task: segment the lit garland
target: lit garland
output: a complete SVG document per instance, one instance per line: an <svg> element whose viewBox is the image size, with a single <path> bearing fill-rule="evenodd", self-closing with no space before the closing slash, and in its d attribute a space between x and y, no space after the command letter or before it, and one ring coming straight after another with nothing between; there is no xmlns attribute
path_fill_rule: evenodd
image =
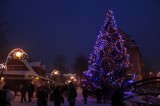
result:
<svg viewBox="0 0 160 106"><path fill-rule="evenodd" d="M89 62L88 70L84 72L85 78L86 78L85 82L86 84L91 86L94 87L103 85L105 83L109 83L113 85L115 84L119 84L125 77L126 73L130 68L129 56L125 47L124 46L124 40L123 40L121 35L118 31L117 24L116 24L114 19L113 12L110 10L109 10L105 19L104 24L101 29L94 47L94 50L92 54L90 54L88 64Z"/></svg>
<svg viewBox="0 0 160 106"><path fill-rule="evenodd" d="M69 74L63 74L64 76L69 77L75 77L77 75L75 74L67 73Z"/></svg>

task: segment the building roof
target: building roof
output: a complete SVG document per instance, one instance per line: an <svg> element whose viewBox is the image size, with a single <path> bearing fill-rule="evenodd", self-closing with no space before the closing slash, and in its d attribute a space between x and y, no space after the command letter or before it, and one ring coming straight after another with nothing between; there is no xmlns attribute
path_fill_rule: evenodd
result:
<svg viewBox="0 0 160 106"><path fill-rule="evenodd" d="M45 77L40 75L37 73L36 72L33 67L36 67L37 70L37 68L41 70L45 70L44 66L42 66L41 62L30 62L23 60L15 59L11 59L9 62L8 60L7 67L12 66L14 67L19 66L23 66L27 68L27 70L22 70L24 69L20 70L13 70L7 69L7 70L3 72L3 74L8 75L20 75L24 76L22 75L28 76L32 76L41 78L46 80L50 80L46 78Z"/></svg>
<svg viewBox="0 0 160 106"><path fill-rule="evenodd" d="M122 29L118 28L119 32L121 33L122 37L125 41L125 45L127 49L134 49L132 48L136 49L141 59L142 55L140 49L138 45L135 41L136 40L132 40L130 36L123 31Z"/></svg>

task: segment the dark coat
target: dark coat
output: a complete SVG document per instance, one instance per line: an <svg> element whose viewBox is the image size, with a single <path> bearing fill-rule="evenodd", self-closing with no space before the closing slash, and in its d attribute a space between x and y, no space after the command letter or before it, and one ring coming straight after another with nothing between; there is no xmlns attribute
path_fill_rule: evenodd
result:
<svg viewBox="0 0 160 106"><path fill-rule="evenodd" d="M53 100L55 104L61 104L62 95L60 91L61 90L55 89L53 92Z"/></svg>
<svg viewBox="0 0 160 106"><path fill-rule="evenodd" d="M112 106L124 106L123 102L124 100L124 93L123 92L120 88L114 91L116 92L113 93L112 100Z"/></svg>
<svg viewBox="0 0 160 106"><path fill-rule="evenodd" d="M102 89L98 88L95 90L95 93L97 98L101 98L102 96Z"/></svg>
<svg viewBox="0 0 160 106"><path fill-rule="evenodd" d="M47 93L44 86L40 86L37 91L36 98L37 96L37 106L47 106Z"/></svg>
<svg viewBox="0 0 160 106"><path fill-rule="evenodd" d="M83 97L88 97L89 90L87 88L83 88L83 89L82 93Z"/></svg>
<svg viewBox="0 0 160 106"><path fill-rule="evenodd" d="M26 86L22 86L20 89L21 94L26 94L27 90L27 87Z"/></svg>

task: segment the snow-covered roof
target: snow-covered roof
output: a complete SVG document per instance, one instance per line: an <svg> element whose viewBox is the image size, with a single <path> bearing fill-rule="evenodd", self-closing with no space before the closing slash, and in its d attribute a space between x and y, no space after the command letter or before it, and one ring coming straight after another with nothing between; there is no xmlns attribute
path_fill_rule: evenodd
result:
<svg viewBox="0 0 160 106"><path fill-rule="evenodd" d="M26 71L22 70L23 71L19 70L18 71L14 70L16 71L12 70L13 71L8 70L3 72L3 74L14 75L29 75L37 77L40 77L33 69L30 64L26 61L22 61L28 69L30 71Z"/></svg>
<svg viewBox="0 0 160 106"><path fill-rule="evenodd" d="M38 66L36 67L41 66L42 62L41 64L41 61L37 61L39 62L29 62L29 65L32 66Z"/></svg>

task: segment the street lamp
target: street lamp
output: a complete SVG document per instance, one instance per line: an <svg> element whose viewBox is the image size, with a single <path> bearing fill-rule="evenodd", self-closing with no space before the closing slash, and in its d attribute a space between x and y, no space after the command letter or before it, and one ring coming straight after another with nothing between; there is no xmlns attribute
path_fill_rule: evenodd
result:
<svg viewBox="0 0 160 106"><path fill-rule="evenodd" d="M7 76L8 66L7 68L8 61L15 58L16 59L18 59L22 61L26 61L28 57L27 56L27 55L23 50L19 48L16 48L9 52L9 54L7 56L6 61L2 64L0 66L1 73L0 74L0 81L5 83L5 81L3 80L7 79L5 77ZM2 85L1 83L0 86Z"/></svg>
<svg viewBox="0 0 160 106"><path fill-rule="evenodd" d="M73 76L70 77L72 81L74 79L76 78Z"/></svg>
<svg viewBox="0 0 160 106"><path fill-rule="evenodd" d="M39 80L39 77L34 78L37 80Z"/></svg>
<svg viewBox="0 0 160 106"><path fill-rule="evenodd" d="M60 73L58 70L53 70L51 74L51 76L53 79L56 85L59 81L60 83L60 78L59 80L60 76L59 77Z"/></svg>
<svg viewBox="0 0 160 106"><path fill-rule="evenodd" d="M54 72L54 75L58 75L59 73L58 69L57 71L56 69Z"/></svg>
<svg viewBox="0 0 160 106"><path fill-rule="evenodd" d="M8 55L6 60L4 64L6 72L7 70L7 64L8 60L13 58L17 58L21 60L26 60L28 58L26 53L21 49L19 48L15 48L17 49L13 49Z"/></svg>
<svg viewBox="0 0 160 106"><path fill-rule="evenodd" d="M1 76L2 76L4 71L8 72L7 71L7 64L9 60L13 58L17 58L21 60L22 61L27 59L28 58L26 53L21 49L19 48L15 48L17 49L13 49L8 55L4 64L1 64L0 67L2 68L1 71Z"/></svg>
<svg viewBox="0 0 160 106"><path fill-rule="evenodd" d="M51 76L54 75L59 75L60 74L58 70L53 70L53 73L52 71Z"/></svg>
<svg viewBox="0 0 160 106"><path fill-rule="evenodd" d="M18 51L18 52L15 53L15 56L20 59L21 56L22 58L23 53Z"/></svg>

